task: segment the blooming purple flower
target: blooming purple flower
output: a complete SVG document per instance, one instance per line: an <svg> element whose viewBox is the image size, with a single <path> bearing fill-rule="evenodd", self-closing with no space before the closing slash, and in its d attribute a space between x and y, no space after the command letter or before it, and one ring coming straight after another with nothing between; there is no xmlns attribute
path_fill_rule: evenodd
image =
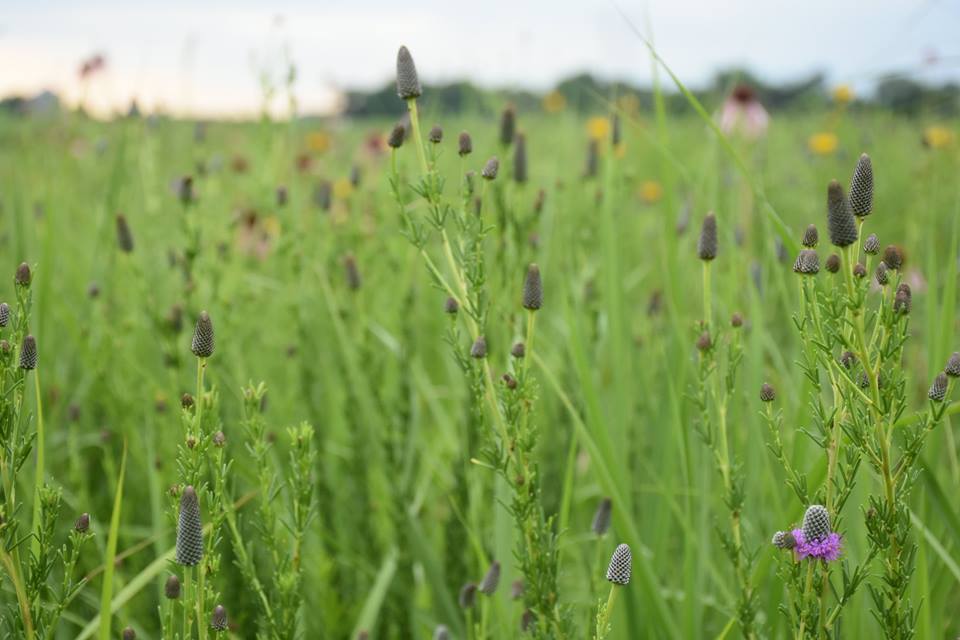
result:
<svg viewBox="0 0 960 640"><path fill-rule="evenodd" d="M741 84L736 87L723 103L719 119L719 125L722 131L727 134L739 132L749 139L755 139L764 135L768 127L770 118L766 110L757 98L753 88Z"/></svg>
<svg viewBox="0 0 960 640"><path fill-rule="evenodd" d="M807 540L803 534L802 529L794 529L792 533L796 541L795 551L799 560L807 557L821 559L829 562L839 559L842 549L842 538L838 533L832 532L825 537L819 540Z"/></svg>

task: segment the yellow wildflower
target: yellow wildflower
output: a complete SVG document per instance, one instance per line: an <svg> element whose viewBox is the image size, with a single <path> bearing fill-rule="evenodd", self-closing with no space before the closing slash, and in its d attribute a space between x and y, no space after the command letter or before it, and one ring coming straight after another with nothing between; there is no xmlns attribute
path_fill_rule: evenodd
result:
<svg viewBox="0 0 960 640"><path fill-rule="evenodd" d="M935 149L946 148L952 146L955 140L955 135L952 130L943 126L935 125L927 127L924 131L922 140L925 146Z"/></svg>
<svg viewBox="0 0 960 640"><path fill-rule="evenodd" d="M652 204L658 202L661 198L663 194L663 189L660 183L654 180L645 180L640 184L639 194L642 201L647 204Z"/></svg>
<svg viewBox="0 0 960 640"><path fill-rule="evenodd" d="M608 118L597 116L589 119L587 123L587 130L588 134L591 139L604 141L609 138L611 126Z"/></svg>
<svg viewBox="0 0 960 640"><path fill-rule="evenodd" d="M852 102L854 95L851 85L842 84L837 86L833 90L832 95L835 102L842 105Z"/></svg>
<svg viewBox="0 0 960 640"><path fill-rule="evenodd" d="M833 154L836 150L838 146L838 139L835 133L829 132L820 132L811 136L808 140L808 148L813 154L824 156Z"/></svg>
<svg viewBox="0 0 960 640"><path fill-rule="evenodd" d="M545 95L542 101L542 106L545 111L549 113L557 113L563 110L566 106L566 99L561 92L554 90Z"/></svg>

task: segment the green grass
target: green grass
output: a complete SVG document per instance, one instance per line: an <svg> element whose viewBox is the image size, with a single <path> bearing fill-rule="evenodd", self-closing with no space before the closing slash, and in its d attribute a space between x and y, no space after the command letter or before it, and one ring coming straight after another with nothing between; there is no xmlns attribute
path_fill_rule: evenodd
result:
<svg viewBox="0 0 960 640"><path fill-rule="evenodd" d="M56 538L62 545L79 513L90 512L95 542L84 547L77 572L91 581L69 604L52 638L112 637L110 629L132 625L145 637L160 637L163 583L170 572L177 509L166 489L184 481L176 461L186 438L179 397L196 391L196 363L189 349L191 328L201 308L211 312L218 342L207 371L203 422L226 433L225 461L233 459L221 490L210 462L202 511L209 536L216 535L213 495L236 504L236 536L222 519L202 626L217 603L226 605L236 637L253 637L264 620L261 595L243 571L252 565L278 619L292 611L292 629L307 638L343 638L366 628L373 638L427 638L440 622L462 639L468 627L456 601L461 584L480 579L492 558L504 562L502 586L487 607L488 638L518 637L522 605L509 599L509 582L519 577L510 490L488 467L483 451L495 427L486 399L479 419L469 384L443 338L450 324L421 253L404 238L389 183L390 157L367 150L367 137L389 132L390 122L209 124L206 141L194 141L192 123L133 120L101 123L70 117L47 122L0 120L0 273L0 300L14 302L13 271L22 260L34 267L31 326L40 348L46 477L64 491ZM769 536L801 518L803 510L769 451L758 391L764 380L775 385L784 419L783 441L791 462L816 487L826 472L821 453L801 431L810 424L809 385L797 364L804 350L790 317L801 308L791 261L803 227L814 221L825 239L825 186L832 177L846 184L861 150L873 156L878 188L868 230L906 249L908 278L915 279L911 334L903 359L912 410L922 410L929 381L959 344L956 319L960 158L956 149L925 149L919 140L927 121L854 110L833 121L830 114L774 114L768 138L755 144L718 138L700 117L624 113L625 153L614 163L604 154L598 179L584 179L586 123L572 114L519 113L518 124L527 137L531 179L523 189L509 183L509 153L497 182L508 205L539 237L511 236L499 255L500 228L487 237L488 361L494 381L511 367L509 348L526 333L519 295L528 262L540 264L546 301L537 315L536 351L528 364L537 395L530 421L539 427L535 452L544 511L560 517L558 601L569 608L578 639L595 629L594 608L610 592L602 576L617 542L633 547L634 579L618 596L609 638L735 637L737 584L714 529L728 526L720 476L696 433L697 337L703 303L695 232L707 210L717 212L721 249L711 273L714 322L744 313L743 364L726 413L731 451L746 479L742 526L745 545L757 554L751 577L759 596L757 624L765 637L792 635L777 606L788 601ZM917 637L947 638L960 597L959 435L949 416L931 437L909 505L918 552L910 597L919 610ZM475 150L463 165L478 172L489 155L499 154L496 117L446 120L439 164L446 195L456 202L460 163L455 134L470 130ZM881 485L865 468L841 518L849 561L862 561L868 547L861 512ZM297 495L316 507L296 552L288 558L264 542L264 504L275 510L271 536L291 540ZM865 588L842 613L841 638L878 636ZM16 477L21 536L32 527L36 449ZM297 476L296 439L286 427L311 422L316 453L306 474ZM811 156L805 140L830 122L841 140L831 156ZM613 497L613 527L601 541L590 535L592 513L603 496ZM267 388L261 440L248 427L256 409L242 388L262 380ZM195 232L199 240L191 289L167 255L188 247ZM0 618L20 618L16 588L5 569L0 584ZM185 214L170 184L185 173L195 175L198 200ZM114 215L122 211L130 222L136 249L128 256L116 249ZM409 142L397 154L400 175L414 183L421 163ZM321 178L338 183L329 213L316 208L311 193ZM444 277L454 283L438 233L424 247ZM305 135L321 127L332 137L328 151L308 152ZM22 427L35 434L40 406L25 392ZM341 263L348 252L356 257L363 285L350 289ZM653 203L637 195L644 180L657 181L667 192ZM426 208L406 190L411 218L422 221ZM182 328L164 320L174 304L183 305ZM355 164L362 180L348 195L343 185ZM425 131L435 122L426 99L419 114ZM291 201L278 208L273 190L286 184ZM692 213L686 233L675 231L679 210ZM533 203L539 188L546 190L545 209L534 217ZM662 311L647 313L653 291L662 291ZM785 263L775 256L777 235L790 247ZM297 171L299 153L312 154L311 170ZM296 477L308 477L312 495L297 493ZM469 349L467 324L460 319L460 350ZM242 174L230 168L238 155L250 165ZM492 186L484 207L495 224ZM597 96L597 115L608 115L607 100ZM59 588L59 564L48 580ZM257 459L250 443L265 442Z"/></svg>

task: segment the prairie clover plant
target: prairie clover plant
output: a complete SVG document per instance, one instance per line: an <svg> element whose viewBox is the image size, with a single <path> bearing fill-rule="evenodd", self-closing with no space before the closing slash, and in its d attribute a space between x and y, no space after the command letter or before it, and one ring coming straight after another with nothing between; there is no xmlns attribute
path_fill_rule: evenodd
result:
<svg viewBox="0 0 960 640"><path fill-rule="evenodd" d="M731 318L730 329L722 331L713 319L711 279L712 264L718 255L718 238L716 215L709 212L704 218L697 246L697 253L702 263L703 293L703 320L699 323L696 347L699 353L699 368L696 401L700 415L697 427L699 434L709 449L721 478L723 500L728 512L728 525L726 529L717 528L724 551L733 566L739 590L736 606L736 615L743 638L755 638L756 595L751 576L754 555L745 544L741 518L744 501L744 480L742 472L730 448L730 437L728 433L728 406L735 393L737 371L742 360L743 352L740 333L743 321L738 314Z"/></svg>
<svg viewBox="0 0 960 640"><path fill-rule="evenodd" d="M506 265L516 263L505 256L519 253L515 222L510 222L500 157L488 157L479 173L462 171L476 144L467 133L456 140L462 175L458 198L452 200L443 194L447 183L436 167L442 145L432 142L424 146L416 101L422 91L410 52L402 46L397 57L397 94L407 103L410 119L408 144L414 147L421 178L411 185L402 181L397 163L402 137L396 129L390 137L391 157L390 183L406 237L422 256L434 284L447 298L444 308L451 318L446 339L469 384L472 405L470 427L463 446L483 446L481 465L494 469L510 488L513 495L508 507L515 521L516 561L524 579L523 602L526 607L522 622L534 638L570 638L569 612L560 604L558 589L558 536L553 516L546 514L541 499L541 479L534 453L538 433L531 416L536 399L536 386L528 367L534 351L536 316L544 300L540 270L535 264L529 265L519 300L526 322L516 324L524 343L507 357L505 345L510 344L506 333L488 324L492 303L502 301L489 290L486 238L494 234L505 287L511 278ZM494 632L486 627L485 607L476 621L472 613L474 599L460 594L471 637L490 638ZM515 112L510 107L501 118L500 147L503 157L516 140ZM522 165L513 176L520 189L527 178L528 148L524 140L517 159ZM484 208L492 195L499 220L495 226L488 223ZM405 189L419 196L421 213L415 216ZM431 236L439 236L441 261L436 262L431 252ZM492 363L507 361L505 373L495 378ZM514 317L518 307L502 309L504 317Z"/></svg>
<svg viewBox="0 0 960 640"><path fill-rule="evenodd" d="M33 275L28 264L22 263L14 274L15 301L12 308L8 302L0 302L0 492L0 569L9 581L11 596L0 611L0 633L3 637L54 638L62 612L79 594L88 580L76 576L82 548L92 537L89 514L81 514L69 532L63 530L60 518L62 495L60 488L45 482L45 440L39 372L40 356L36 339L30 333ZM17 488L26 484L21 475L23 469L31 467L35 470L33 491L18 495ZM31 377L35 395L35 412L32 419L25 401Z"/></svg>
<svg viewBox="0 0 960 640"><path fill-rule="evenodd" d="M830 182L827 195L827 228L836 252L826 261L828 273L820 275L815 231L808 230L794 266L803 307L793 318L803 345L801 368L810 385L811 427L800 430L823 451L827 475L819 487L810 487L808 474L790 464L791 456L784 452L782 412L773 409L774 395L768 384L760 391L771 436L769 447L786 472L787 482L806 511L802 527L775 533L772 544L783 551L779 571L787 584L792 602L782 607L798 639L835 636L844 607L873 571L877 578L868 583L874 614L885 638L912 638L917 614L908 592L917 548L910 535L911 523L908 499L917 474L916 464L926 439L943 418L952 384L951 359L929 389L927 410L905 416L909 403L902 361L909 328L912 289L901 280L903 257L900 248L890 244L877 264L871 264L881 245L873 233L859 244L867 218L873 212L873 173L870 158L864 153L856 165L848 196L837 181ZM866 479L879 488L862 511L870 548L850 556L863 558L858 565L846 558L842 539L843 511L866 461L869 472ZM833 575L839 562L839 579Z"/></svg>

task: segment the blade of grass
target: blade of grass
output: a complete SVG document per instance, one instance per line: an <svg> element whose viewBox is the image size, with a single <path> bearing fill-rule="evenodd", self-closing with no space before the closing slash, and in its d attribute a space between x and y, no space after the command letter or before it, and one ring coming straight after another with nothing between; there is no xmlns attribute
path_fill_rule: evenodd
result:
<svg viewBox="0 0 960 640"><path fill-rule="evenodd" d="M121 462L117 480L115 496L108 538L105 560L105 566L101 594L101 611L111 611L110 607L113 596L113 580L115 568L115 562L119 531L127 453L127 442L124 440ZM99 640L110 640L112 615L101 616L99 627Z"/></svg>

